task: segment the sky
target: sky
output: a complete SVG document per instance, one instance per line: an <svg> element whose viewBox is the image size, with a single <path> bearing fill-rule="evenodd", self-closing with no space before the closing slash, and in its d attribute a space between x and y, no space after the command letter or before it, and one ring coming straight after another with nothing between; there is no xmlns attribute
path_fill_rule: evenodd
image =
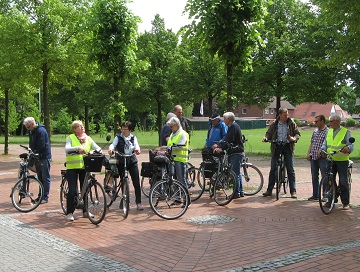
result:
<svg viewBox="0 0 360 272"><path fill-rule="evenodd" d="M150 31L152 26L151 23L153 21L156 14L159 14L162 19L164 19L166 29L172 29L172 31L176 33L181 27L191 22L188 20L187 15L182 15L182 13L186 4L187 0L133 0L133 2L128 4L128 7L133 11L134 15L139 16L143 22L138 25L140 33L144 33L145 30Z"/></svg>

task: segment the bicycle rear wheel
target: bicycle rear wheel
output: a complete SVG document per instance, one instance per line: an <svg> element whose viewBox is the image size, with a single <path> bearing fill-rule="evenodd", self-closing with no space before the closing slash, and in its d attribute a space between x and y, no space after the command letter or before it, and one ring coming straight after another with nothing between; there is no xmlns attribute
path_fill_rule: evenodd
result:
<svg viewBox="0 0 360 272"><path fill-rule="evenodd" d="M262 174L260 170L255 166L249 163L243 163L242 166L243 171L242 178L242 182L244 194L249 196L250 195L254 195L258 193L262 188L263 187L264 179Z"/></svg>
<svg viewBox="0 0 360 272"><path fill-rule="evenodd" d="M69 190L68 183L68 181L66 177L62 179L62 182L60 188L60 201L61 207L65 215L67 214L67 198Z"/></svg>
<svg viewBox="0 0 360 272"><path fill-rule="evenodd" d="M188 208L190 201L190 199L186 189L181 183L175 180L164 180L157 181L151 189L149 197L149 203L152 210L160 217L164 219L171 220L176 219L180 217L185 213Z"/></svg>
<svg viewBox="0 0 360 272"><path fill-rule="evenodd" d="M199 168L192 167L188 169L187 176L187 181L188 191L192 202L195 201L201 197L205 189L205 179L203 173Z"/></svg>
<svg viewBox="0 0 360 272"><path fill-rule="evenodd" d="M122 209L123 213L123 217L126 218L128 217L130 206L130 200L129 183L129 179L125 177L121 184L121 198L119 208Z"/></svg>
<svg viewBox="0 0 360 272"><path fill-rule="evenodd" d="M321 209L323 213L327 215L328 214L333 210L336 196L336 187L335 182L333 179L333 177L327 174L321 181L319 187L319 204Z"/></svg>
<svg viewBox="0 0 360 272"><path fill-rule="evenodd" d="M104 187L106 199L107 207L110 207L113 203L114 201L117 188L117 183L116 178L114 178L111 171L107 171L105 175L104 182Z"/></svg>
<svg viewBox="0 0 360 272"><path fill-rule="evenodd" d="M33 177L28 177L25 181L22 179L18 180L12 190L11 196L12 204L18 211L23 212L29 212L37 208L41 202L43 195L43 186L39 180Z"/></svg>
<svg viewBox="0 0 360 272"><path fill-rule="evenodd" d="M213 192L215 201L218 205L222 206L226 205L231 202L235 193L237 189L237 178L234 172L232 171L226 171L220 173L216 180L213 188Z"/></svg>
<svg viewBox="0 0 360 272"><path fill-rule="evenodd" d="M151 177L142 177L141 182L141 189L143 194L147 197L149 197L150 190L152 185L158 180L160 180L160 175L159 177L158 173L154 173Z"/></svg>
<svg viewBox="0 0 360 272"><path fill-rule="evenodd" d="M106 196L105 191L103 187L100 183L96 181L92 181L90 185L88 187L86 193L85 202L86 212L90 221L94 224L98 224L101 223L105 216L107 207L106 200Z"/></svg>

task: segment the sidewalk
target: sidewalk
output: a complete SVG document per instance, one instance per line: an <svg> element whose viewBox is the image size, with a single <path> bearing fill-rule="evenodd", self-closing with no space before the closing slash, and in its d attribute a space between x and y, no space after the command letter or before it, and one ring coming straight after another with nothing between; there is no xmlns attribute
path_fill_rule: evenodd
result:
<svg viewBox="0 0 360 272"><path fill-rule="evenodd" d="M34 212L26 214L17 212L12 206L9 196L11 187L16 180L18 161L17 155L6 157L0 156L0 221L0 238L2 242L0 264L2 271L22 271L26 269L34 271L275 271L327 271L331 270L346 271L360 271L359 255L360 251L360 234L359 230L360 212L360 184L360 173L355 163L350 211L343 211L337 206L333 213L327 216L322 213L317 202L306 201L311 194L310 171L308 162L296 160L295 165L297 180L297 200L284 195L278 202L274 198L263 198L260 193L255 196L236 199L223 208L219 206L205 194L198 201L194 202L183 217L173 221L163 220L154 214L148 204L147 198L143 197L144 211L137 211L131 194L132 206L128 219L123 220L118 209L112 206L103 221L98 227L90 223L88 219L80 217L82 211L76 211L74 222L66 222L59 204L60 171L64 157L62 148L54 148L53 153L51 196L48 204L40 205ZM260 167L264 175L266 188L269 160L256 158L253 163ZM147 152L143 151L139 161L147 161ZM11 154L20 154L20 149L12 146ZM193 155L194 165L200 160ZM100 182L103 175L98 175Z"/></svg>

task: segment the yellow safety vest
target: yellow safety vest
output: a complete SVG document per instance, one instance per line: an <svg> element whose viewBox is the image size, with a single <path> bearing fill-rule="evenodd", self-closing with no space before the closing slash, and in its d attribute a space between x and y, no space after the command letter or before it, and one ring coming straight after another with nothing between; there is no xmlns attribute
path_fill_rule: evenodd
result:
<svg viewBox="0 0 360 272"><path fill-rule="evenodd" d="M84 168L84 162L83 160L84 154L67 154L66 157L66 168L69 169L80 169ZM72 143L72 147L81 146L83 147L86 152L90 152L92 145L92 139L88 135L86 141L83 146L78 139L75 134L72 134L68 137L70 137Z"/></svg>
<svg viewBox="0 0 360 272"><path fill-rule="evenodd" d="M180 140L183 133L187 134L186 135L186 142L185 146L180 149L174 149L172 153L177 156L174 157L174 161L186 163L188 162L188 153L189 141L189 137L188 133L184 130L183 129L181 133L179 133L173 137L173 133L171 134L167 143L167 146L171 146L174 144L178 144Z"/></svg>
<svg viewBox="0 0 360 272"><path fill-rule="evenodd" d="M328 132L326 140L327 146L327 152L330 152L337 151L346 146L346 142L344 140L346 136L347 130L347 129L343 127L340 130L336 135L334 139L334 129L330 129ZM336 161L348 161L349 159L349 154L346 154L342 152L338 152L333 156L333 160Z"/></svg>

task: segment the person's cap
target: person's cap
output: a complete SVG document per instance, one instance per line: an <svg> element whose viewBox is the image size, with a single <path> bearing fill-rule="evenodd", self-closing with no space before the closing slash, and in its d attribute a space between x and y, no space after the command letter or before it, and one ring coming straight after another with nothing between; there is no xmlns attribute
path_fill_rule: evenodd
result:
<svg viewBox="0 0 360 272"><path fill-rule="evenodd" d="M215 113L209 118L211 121L216 119L220 119L220 115L217 113Z"/></svg>
<svg viewBox="0 0 360 272"><path fill-rule="evenodd" d="M170 112L169 112L166 117L166 120L170 120L169 119L176 116L174 113Z"/></svg>

